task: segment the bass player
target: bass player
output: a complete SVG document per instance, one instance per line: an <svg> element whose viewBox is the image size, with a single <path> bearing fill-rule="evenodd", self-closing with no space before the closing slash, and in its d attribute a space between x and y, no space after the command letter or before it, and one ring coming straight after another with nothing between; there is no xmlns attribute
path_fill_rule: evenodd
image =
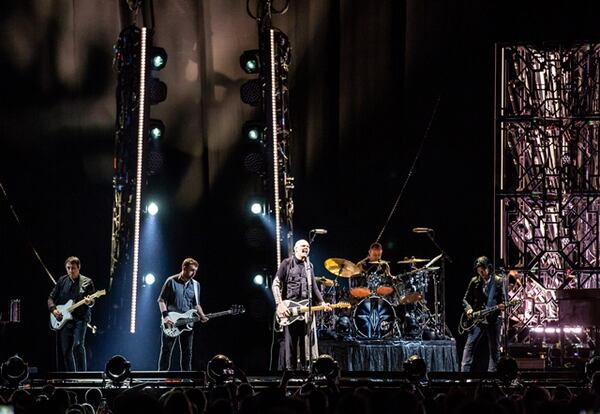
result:
<svg viewBox="0 0 600 414"><path fill-rule="evenodd" d="M195 309L200 319L200 323L208 321L200 305L200 284L194 278L199 266L198 262L192 258L185 258L182 263L180 272L167 278L163 286L158 299L158 303L164 325L172 325L173 322L169 316L169 312L175 312L184 313L191 309ZM171 337L161 331L161 349L159 359L159 371L168 371L170 368L172 352L175 342L179 337L180 355L180 363L182 371L192 371L193 330L182 332L178 337Z"/></svg>

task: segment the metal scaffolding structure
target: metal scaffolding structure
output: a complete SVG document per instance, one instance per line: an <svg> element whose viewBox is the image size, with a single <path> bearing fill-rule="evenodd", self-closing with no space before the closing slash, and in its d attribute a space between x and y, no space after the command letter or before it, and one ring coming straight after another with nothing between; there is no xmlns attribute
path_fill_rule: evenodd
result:
<svg viewBox="0 0 600 414"><path fill-rule="evenodd" d="M543 326L558 320L557 289L600 287L600 216L600 43L588 43L527 45L497 45L496 108L496 230L497 234L496 263L503 263L511 276L509 296L523 301L508 314L516 327L512 339L524 340L522 333L533 327Z"/></svg>

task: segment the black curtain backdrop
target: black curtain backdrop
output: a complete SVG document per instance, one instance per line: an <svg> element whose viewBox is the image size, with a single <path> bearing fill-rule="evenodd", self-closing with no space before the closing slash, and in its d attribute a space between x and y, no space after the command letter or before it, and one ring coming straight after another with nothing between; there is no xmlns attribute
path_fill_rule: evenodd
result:
<svg viewBox="0 0 600 414"><path fill-rule="evenodd" d="M290 85L292 124L291 156L296 185L295 239L306 237L310 228L327 228L330 233L317 239L311 254L319 275L327 275L321 264L326 257L343 257L353 261L361 259L378 234L410 170L429 123L431 128L402 198L382 237L385 258L394 262L406 256L433 257L438 252L424 236L411 233L412 227L425 226L436 229L436 238L453 260L447 271L448 324L454 333L460 310L460 300L472 271L472 259L481 254L493 255L494 123L494 45L497 41L599 39L597 24L600 6L593 1L563 1L551 7L544 1L311 1L291 0L287 14L273 17L274 24L289 36L293 50ZM63 259L73 254L82 258L82 273L93 277L99 289L108 286L110 245L116 73L112 71L112 47L120 31L118 1L11 1L0 5L0 139L0 180L9 198L0 197L0 266L3 275L0 297L1 319L6 320L9 299L21 298L24 324L2 331L2 358L16 350L40 369L54 369L54 335L48 330L45 300L52 284L31 249L30 241L55 277L63 274ZM155 1L155 44L168 50L168 67L158 75L168 84L168 100L152 108L152 117L164 120L167 130L163 144L164 168L150 179L146 193L162 203L151 238L142 242L142 272L156 273L158 284L140 289L139 330L135 336L105 329L109 313L128 317L125 303L116 308L101 298L92 312L101 332L88 336L91 369L101 369L107 357L120 352L131 358L135 369L154 369L158 355L158 313L155 301L162 280L178 271L181 260L189 255L201 261L202 300L208 312L225 309L232 303L243 303L248 310L244 316L211 321L197 331L197 368L217 352L225 353L251 372L267 369L269 359L271 304L268 292L251 284L252 272L264 266L274 272L274 253L247 247L246 239L249 222L244 201L261 187L241 167L241 125L256 114L239 100L239 86L249 78L238 66L240 52L257 47L257 29L242 0ZM9 207L9 200L22 220L17 225ZM404 270L394 263L393 273Z"/></svg>

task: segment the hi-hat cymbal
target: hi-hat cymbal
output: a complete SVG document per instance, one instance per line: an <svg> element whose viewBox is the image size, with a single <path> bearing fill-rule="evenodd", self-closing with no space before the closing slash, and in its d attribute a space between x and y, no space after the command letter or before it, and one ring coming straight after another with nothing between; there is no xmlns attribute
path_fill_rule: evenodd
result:
<svg viewBox="0 0 600 414"><path fill-rule="evenodd" d="M406 258L402 260L397 262L399 264L411 264L428 262L431 260L429 259L423 259L417 258L411 257L413 258Z"/></svg>
<svg viewBox="0 0 600 414"><path fill-rule="evenodd" d="M334 286L334 281L325 277L317 277L316 279L317 283L318 283L326 287L329 287Z"/></svg>
<svg viewBox="0 0 600 414"><path fill-rule="evenodd" d="M325 260L324 266L328 271L337 276L342 277L348 278L356 274L361 272L361 269L357 267L354 263L348 260L341 258L330 258Z"/></svg>

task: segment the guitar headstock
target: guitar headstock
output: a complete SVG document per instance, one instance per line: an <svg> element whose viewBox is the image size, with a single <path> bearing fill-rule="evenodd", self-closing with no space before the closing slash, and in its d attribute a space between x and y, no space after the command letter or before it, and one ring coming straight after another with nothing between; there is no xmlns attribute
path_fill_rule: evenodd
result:
<svg viewBox="0 0 600 414"><path fill-rule="evenodd" d="M103 290L97 291L93 294L91 296L95 298L98 297L106 295L106 291L104 288Z"/></svg>
<svg viewBox="0 0 600 414"><path fill-rule="evenodd" d="M244 314L245 313L245 309L243 305L239 305L235 304L231 306L230 311L232 315Z"/></svg>

